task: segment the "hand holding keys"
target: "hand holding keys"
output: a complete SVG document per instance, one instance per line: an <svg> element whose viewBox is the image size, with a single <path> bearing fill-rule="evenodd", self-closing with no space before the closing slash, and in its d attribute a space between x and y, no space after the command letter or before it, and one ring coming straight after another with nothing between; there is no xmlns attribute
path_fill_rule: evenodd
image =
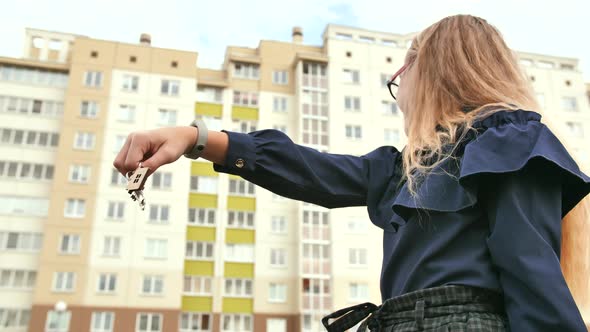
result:
<svg viewBox="0 0 590 332"><path fill-rule="evenodd" d="M131 171L127 173L128 183L126 188L132 199L139 202L139 205L142 210L145 210L145 198L143 194L144 185L147 179L147 174L150 169L146 167L142 167L141 162L138 167L135 171Z"/></svg>

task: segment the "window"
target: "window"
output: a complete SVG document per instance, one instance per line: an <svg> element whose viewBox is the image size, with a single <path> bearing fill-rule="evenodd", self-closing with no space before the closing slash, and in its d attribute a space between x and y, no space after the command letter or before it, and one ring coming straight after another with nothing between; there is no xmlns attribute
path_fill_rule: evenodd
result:
<svg viewBox="0 0 590 332"><path fill-rule="evenodd" d="M115 315L113 312L93 312L91 320L91 332L113 332L114 321Z"/></svg>
<svg viewBox="0 0 590 332"><path fill-rule="evenodd" d="M233 131L236 131L242 133L249 133L255 131L256 131L257 128L256 121L233 120Z"/></svg>
<svg viewBox="0 0 590 332"><path fill-rule="evenodd" d="M386 144L395 145L399 144L400 138L400 133L398 129L384 129L384 141Z"/></svg>
<svg viewBox="0 0 590 332"><path fill-rule="evenodd" d="M387 83L388 81L391 77L391 75L382 73L380 76L380 84L381 88L387 88Z"/></svg>
<svg viewBox="0 0 590 332"><path fill-rule="evenodd" d="M270 252L270 265L276 267L285 267L286 265L286 249L282 248L278 248L280 249L271 249Z"/></svg>
<svg viewBox="0 0 590 332"><path fill-rule="evenodd" d="M163 109L159 109L158 112L158 122L157 124L161 126L175 126L177 122L177 111L173 110Z"/></svg>
<svg viewBox="0 0 590 332"><path fill-rule="evenodd" d="M555 64L553 62L545 61L539 61L538 60L537 65L540 68L547 69L551 69L555 68Z"/></svg>
<svg viewBox="0 0 590 332"><path fill-rule="evenodd" d="M122 201L110 201L108 202L107 211L107 218L113 220L123 220L125 216L125 207L126 203Z"/></svg>
<svg viewBox="0 0 590 332"><path fill-rule="evenodd" d="M195 208L189 208L188 213L188 223L203 226L215 226L215 219L216 211L215 209Z"/></svg>
<svg viewBox="0 0 590 332"><path fill-rule="evenodd" d="M283 85L287 85L288 83L288 72L286 71L273 71L273 84Z"/></svg>
<svg viewBox="0 0 590 332"><path fill-rule="evenodd" d="M187 241L186 244L185 259L209 260L214 260L214 243L206 242L191 241Z"/></svg>
<svg viewBox="0 0 590 332"><path fill-rule="evenodd" d="M74 291L75 283L75 272L55 272L54 274L53 287L53 291L58 292L70 292Z"/></svg>
<svg viewBox="0 0 590 332"><path fill-rule="evenodd" d="M287 285L283 284L274 283L270 283L269 286L269 297L268 301L271 302L285 303L287 300Z"/></svg>
<svg viewBox="0 0 590 332"><path fill-rule="evenodd" d="M66 200L66 203L64 211L64 215L65 217L74 218L83 218L85 214L85 200L81 199L73 199L71 198Z"/></svg>
<svg viewBox="0 0 590 332"><path fill-rule="evenodd" d="M357 302L366 301L369 299L368 289L368 285L364 283L350 283L349 286L349 301L353 302Z"/></svg>
<svg viewBox="0 0 590 332"><path fill-rule="evenodd" d="M198 86L197 89L197 101L199 102L218 103L222 103L223 101L223 90L222 88L212 87L208 87Z"/></svg>
<svg viewBox="0 0 590 332"><path fill-rule="evenodd" d="M271 219L271 231L272 233L283 234L287 233L287 224L286 217L284 216L272 216Z"/></svg>
<svg viewBox="0 0 590 332"><path fill-rule="evenodd" d="M180 81L174 80L162 80L161 83L161 90L160 90L162 95L173 96L179 96Z"/></svg>
<svg viewBox="0 0 590 332"><path fill-rule="evenodd" d="M221 118L217 117L209 116L202 116L202 119L206 124L209 129L210 130L221 131L223 128L223 126Z"/></svg>
<svg viewBox="0 0 590 332"><path fill-rule="evenodd" d="M105 236L103 239L103 243L102 254L103 256L112 257L116 257L120 256L121 246L121 237L117 236Z"/></svg>
<svg viewBox="0 0 590 332"><path fill-rule="evenodd" d="M367 264L367 249L363 248L349 248L349 264L355 266L366 266Z"/></svg>
<svg viewBox="0 0 590 332"><path fill-rule="evenodd" d="M20 162L6 161L0 160L0 177L16 179L23 180L33 180L37 181L42 180L49 180L53 179L54 169L54 165L35 164Z"/></svg>
<svg viewBox="0 0 590 332"><path fill-rule="evenodd" d="M70 165L69 176L69 178L68 176L70 182L79 183L88 183L88 182L90 175L90 166L86 165L81 165L73 164L75 165Z"/></svg>
<svg viewBox="0 0 590 332"><path fill-rule="evenodd" d="M350 139L353 139L358 140L362 139L362 130L361 126L351 125L346 125L345 128L345 136Z"/></svg>
<svg viewBox="0 0 590 332"><path fill-rule="evenodd" d="M141 294L146 295L162 295L163 293L164 281L163 276L157 275L145 275L143 277Z"/></svg>
<svg viewBox="0 0 590 332"><path fill-rule="evenodd" d="M46 70L31 69L22 67L4 66L0 66L0 80L12 81L40 85L52 86L56 87L63 88L67 85L68 78L68 74L63 72L58 72Z"/></svg>
<svg viewBox="0 0 590 332"><path fill-rule="evenodd" d="M252 320L252 316L244 314L223 314L222 317L222 331L240 332L253 331Z"/></svg>
<svg viewBox="0 0 590 332"><path fill-rule="evenodd" d="M118 115L117 120L120 122L125 122L129 123L134 122L135 118L136 107L134 105L124 104L120 104L118 110Z"/></svg>
<svg viewBox="0 0 590 332"><path fill-rule="evenodd" d="M138 313L136 321L136 328L135 332L162 332L162 321L163 319L161 314L151 313Z"/></svg>
<svg viewBox="0 0 590 332"><path fill-rule="evenodd" d="M182 312L180 318L180 332L192 332L211 331L212 325L211 315L210 314L190 312Z"/></svg>
<svg viewBox="0 0 590 332"><path fill-rule="evenodd" d="M76 234L62 234L61 239L59 247L59 253L62 254L79 254L80 252L80 236Z"/></svg>
<svg viewBox="0 0 590 332"><path fill-rule="evenodd" d="M359 233L366 233L368 229L368 227L369 221L363 220L362 218L356 217L349 217L348 221L347 222L347 231L350 233L358 234Z"/></svg>
<svg viewBox="0 0 590 332"><path fill-rule="evenodd" d="M574 97L562 97L561 99L562 109L564 109L566 111L578 111L577 102L576 98Z"/></svg>
<svg viewBox="0 0 590 332"><path fill-rule="evenodd" d="M570 135L577 138L583 138L584 136L584 132L582 123L569 121L570 122L566 122L566 126L568 130Z"/></svg>
<svg viewBox="0 0 590 332"><path fill-rule="evenodd" d="M224 256L225 261L237 262L252 263L254 262L254 249L253 245L249 244L225 244L225 252L224 250L225 258Z"/></svg>
<svg viewBox="0 0 590 332"><path fill-rule="evenodd" d="M169 205L161 205L151 204L150 207L149 219L147 220L151 223L160 224L167 224L169 221L170 213L170 209Z"/></svg>
<svg viewBox="0 0 590 332"><path fill-rule="evenodd" d="M145 244L144 251L144 255L146 258L159 259L167 259L167 239L156 239L150 238L152 239L146 239Z"/></svg>
<svg viewBox="0 0 590 332"><path fill-rule="evenodd" d="M26 330L29 324L31 312L27 309L5 308L0 308L0 327L4 329L12 331L12 329Z"/></svg>
<svg viewBox="0 0 590 332"><path fill-rule="evenodd" d="M37 252L40 250L42 243L42 237L41 233L10 232L0 232L0 251L4 251Z"/></svg>
<svg viewBox="0 0 590 332"><path fill-rule="evenodd" d="M560 65L560 69L565 70L574 70L575 68L576 67L572 64L567 64L561 63Z"/></svg>
<svg viewBox="0 0 590 332"><path fill-rule="evenodd" d="M336 39L341 40L352 40L352 38L353 38L351 34L337 33L336 34Z"/></svg>
<svg viewBox="0 0 590 332"><path fill-rule="evenodd" d="M360 97L356 97L346 96L344 99L344 107L345 111L353 111L358 112L361 110L361 106Z"/></svg>
<svg viewBox="0 0 590 332"><path fill-rule="evenodd" d="M83 84L87 87L91 87L96 88L101 87L102 83L102 72L96 71L89 71L85 72Z"/></svg>
<svg viewBox="0 0 590 332"><path fill-rule="evenodd" d="M49 203L49 199L30 197L1 196L0 197L0 215L7 215L30 216L38 216L42 217L47 216L48 212Z"/></svg>
<svg viewBox="0 0 590 332"><path fill-rule="evenodd" d="M279 97L275 96L274 98L273 96L273 112L287 112L287 98L285 97Z"/></svg>
<svg viewBox="0 0 590 332"><path fill-rule="evenodd" d="M25 145L28 147L54 147L58 145L59 139L59 134L55 133L32 131L28 131L17 129L4 128L0 128L0 143L6 144L21 145Z"/></svg>
<svg viewBox="0 0 590 332"><path fill-rule="evenodd" d="M108 273L104 273L99 275L97 288L97 292L102 293L114 293L116 290L117 278L116 274Z"/></svg>
<svg viewBox="0 0 590 332"><path fill-rule="evenodd" d="M209 277L185 275L183 285L183 291L185 295L194 295L198 296L207 295L212 295L212 278Z"/></svg>
<svg viewBox="0 0 590 332"><path fill-rule="evenodd" d="M234 77L238 78L253 79L258 79L259 77L259 65L257 64L249 63L235 62L234 65Z"/></svg>
<svg viewBox="0 0 590 332"><path fill-rule="evenodd" d="M384 115L398 115L398 110L397 103L394 102L384 101L382 103L382 111Z"/></svg>
<svg viewBox="0 0 590 332"><path fill-rule="evenodd" d="M229 194L237 195L250 196L254 195L255 191L255 185L252 183L242 179L230 179L229 182Z"/></svg>
<svg viewBox="0 0 590 332"><path fill-rule="evenodd" d="M234 91L233 98L233 104L236 105L250 107L258 107L258 93L256 92Z"/></svg>
<svg viewBox="0 0 590 332"><path fill-rule="evenodd" d="M67 311L61 312L52 310L47 312L47 315L45 328L45 332L69 332L69 327L71 316L71 311Z"/></svg>
<svg viewBox="0 0 590 332"><path fill-rule="evenodd" d="M224 296L237 297L251 297L253 292L252 289L252 280L248 279L226 278L224 284Z"/></svg>
<svg viewBox="0 0 590 332"><path fill-rule="evenodd" d="M217 188L218 182L218 177L200 176L191 176L191 180L190 187L191 191L202 193L216 194L218 190Z"/></svg>
<svg viewBox="0 0 590 332"><path fill-rule="evenodd" d="M367 43L374 43L375 41L376 40L372 37L363 36L359 36L359 41Z"/></svg>
<svg viewBox="0 0 590 332"><path fill-rule="evenodd" d="M343 69L343 74L342 79L344 83L359 84L360 82L360 75L358 70L347 69Z"/></svg>
<svg viewBox="0 0 590 332"><path fill-rule="evenodd" d="M137 92L138 90L139 77L134 75L124 75L123 77L122 90L128 92Z"/></svg>
<svg viewBox="0 0 590 332"><path fill-rule="evenodd" d="M36 271L26 270L0 270L0 289L4 288L24 290L32 290L35 285L37 275Z"/></svg>
<svg viewBox="0 0 590 332"><path fill-rule="evenodd" d="M80 116L86 118L97 118L99 110L98 103L94 101L83 101L81 102L80 111Z"/></svg>
<svg viewBox="0 0 590 332"><path fill-rule="evenodd" d="M161 172L157 171L151 175L152 181L152 188L150 189L171 189L172 183L172 173L170 172Z"/></svg>
<svg viewBox="0 0 590 332"><path fill-rule="evenodd" d="M392 46L397 47L398 45L398 43L396 41L392 40L387 40L383 39L382 41L381 39L381 43L386 46Z"/></svg>
<svg viewBox="0 0 590 332"><path fill-rule="evenodd" d="M77 132L75 136L74 144L74 148L77 149L86 150L90 150L94 149L95 143L95 135L94 133L84 132Z"/></svg>
<svg viewBox="0 0 590 332"><path fill-rule="evenodd" d="M252 229L254 228L254 212L248 211L234 211L230 210L228 213L228 221L227 226L231 228L235 228Z"/></svg>

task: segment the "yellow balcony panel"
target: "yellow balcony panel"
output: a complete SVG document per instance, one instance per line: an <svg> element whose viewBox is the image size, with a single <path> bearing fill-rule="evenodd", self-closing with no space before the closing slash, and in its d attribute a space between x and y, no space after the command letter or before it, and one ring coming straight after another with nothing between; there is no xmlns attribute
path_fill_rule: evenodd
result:
<svg viewBox="0 0 590 332"><path fill-rule="evenodd" d="M221 118L222 116L223 109L223 105L221 104L202 102L196 102L195 105L195 115L198 116L208 116L217 117Z"/></svg>
<svg viewBox="0 0 590 332"><path fill-rule="evenodd" d="M226 243L238 243L251 244L255 243L255 231L246 229L226 229Z"/></svg>
<svg viewBox="0 0 590 332"><path fill-rule="evenodd" d="M246 197L232 196L228 196L227 201L227 209L230 210L253 211L257 210L256 209L256 198L254 197Z"/></svg>
<svg viewBox="0 0 590 332"><path fill-rule="evenodd" d="M191 175L194 176L218 176L219 174L213 168L213 163L207 162L192 162L191 167Z"/></svg>
<svg viewBox="0 0 590 332"><path fill-rule="evenodd" d="M205 241L214 242L216 238L216 229L212 227L207 227L187 226L187 232L186 239L190 241Z"/></svg>
<svg viewBox="0 0 590 332"><path fill-rule="evenodd" d="M259 116L258 108L241 106L232 106L232 119L245 120L258 120Z"/></svg>
<svg viewBox="0 0 590 332"><path fill-rule="evenodd" d="M184 263L184 274L187 275L213 276L214 272L214 262L210 261L190 261L186 260Z"/></svg>
<svg viewBox="0 0 590 332"><path fill-rule="evenodd" d="M224 277L229 278L254 278L254 263L236 263L226 262L224 265Z"/></svg>
<svg viewBox="0 0 590 332"><path fill-rule="evenodd" d="M212 304L213 300L212 297L196 296L182 296L182 311L197 312L212 312Z"/></svg>
<svg viewBox="0 0 590 332"><path fill-rule="evenodd" d="M194 193L190 193L189 196L189 207L194 208L217 208L217 195L209 194Z"/></svg>
<svg viewBox="0 0 590 332"><path fill-rule="evenodd" d="M249 298L223 298L222 303L222 313L253 313L253 299Z"/></svg>

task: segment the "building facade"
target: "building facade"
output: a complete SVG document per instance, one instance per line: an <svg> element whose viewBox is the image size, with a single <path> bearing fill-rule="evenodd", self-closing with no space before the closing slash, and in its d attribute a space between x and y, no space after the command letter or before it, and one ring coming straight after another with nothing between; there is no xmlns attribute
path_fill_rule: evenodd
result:
<svg viewBox="0 0 590 332"><path fill-rule="evenodd" d="M156 171L146 185L146 209L142 212L125 191L126 180L111 164L131 131L186 125L197 116L204 118L210 129L246 132L267 128L282 130L297 143L322 151L362 155L382 145L404 146L403 118L384 83L402 64L412 36L328 24L320 46L305 45L301 29L294 28L291 41L262 40L256 48L228 46L221 70L197 67L198 53L153 47L147 34L136 45L49 31L27 29L23 59L0 57L0 152L0 212L0 331L139 331L323 331L320 319L332 310L362 302L380 303L379 281L381 262L380 229L372 225L364 208L329 209L286 199L231 175L216 173L209 162L181 159ZM589 93L575 59L520 52L520 60L533 85L545 117L586 170L590 169L587 145L590 119Z"/></svg>

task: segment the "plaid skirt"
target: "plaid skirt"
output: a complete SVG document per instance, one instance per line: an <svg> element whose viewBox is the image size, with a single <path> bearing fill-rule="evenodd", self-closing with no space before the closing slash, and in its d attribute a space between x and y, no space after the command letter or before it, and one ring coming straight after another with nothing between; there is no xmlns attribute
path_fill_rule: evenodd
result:
<svg viewBox="0 0 590 332"><path fill-rule="evenodd" d="M456 285L448 285L411 292L385 301L382 305L378 306L372 303L364 303L339 310L323 318L322 323L328 332L343 332L363 321L357 331L402 332L427 331L438 332L469 332L473 331L496 332L504 332L509 331L508 323L503 304L503 298L499 293L479 288ZM330 323L329 319L337 319Z"/></svg>

